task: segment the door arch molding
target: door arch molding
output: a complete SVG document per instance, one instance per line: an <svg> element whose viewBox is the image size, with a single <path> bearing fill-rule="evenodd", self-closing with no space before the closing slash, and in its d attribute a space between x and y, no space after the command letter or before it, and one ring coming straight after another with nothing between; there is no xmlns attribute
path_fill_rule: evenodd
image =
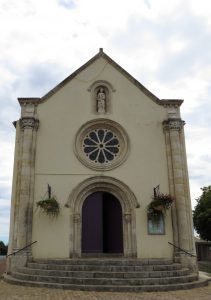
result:
<svg viewBox="0 0 211 300"><path fill-rule="evenodd" d="M123 224L123 255L126 257L137 257L136 227L136 216L135 209L139 207L139 204L134 194L127 185L120 181L114 178L106 176L94 176L83 181L77 185L71 193L65 206L70 208L70 257L81 257L81 246L82 224L82 209L83 203L88 196L93 193L98 191L107 192L112 194L118 199L120 203L122 208Z"/></svg>

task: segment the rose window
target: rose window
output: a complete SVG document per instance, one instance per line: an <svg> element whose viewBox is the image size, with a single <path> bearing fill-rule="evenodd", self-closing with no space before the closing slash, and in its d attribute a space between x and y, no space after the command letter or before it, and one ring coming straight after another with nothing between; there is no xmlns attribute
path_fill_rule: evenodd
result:
<svg viewBox="0 0 211 300"><path fill-rule="evenodd" d="M126 158L128 153L128 138L127 134L123 128L117 123L111 120L101 118L90 121L81 126L81 127L76 134L75 145L75 153L78 159L86 166L92 169L97 170L109 170L120 165Z"/></svg>
<svg viewBox="0 0 211 300"><path fill-rule="evenodd" d="M115 134L111 131L106 129L98 129L100 130L95 130L91 132L87 135L86 136L83 142L83 150L87 157L93 162L102 164L104 163L108 163L113 160L114 160L119 152L120 145L119 140Z"/></svg>

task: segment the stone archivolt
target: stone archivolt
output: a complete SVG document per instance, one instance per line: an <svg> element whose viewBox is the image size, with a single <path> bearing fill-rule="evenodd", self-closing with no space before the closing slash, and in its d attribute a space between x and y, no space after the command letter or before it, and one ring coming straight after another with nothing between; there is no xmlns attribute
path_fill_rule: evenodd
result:
<svg viewBox="0 0 211 300"><path fill-rule="evenodd" d="M110 177L106 176L95 176L85 180L79 184L75 188L70 195L68 200L65 206L69 208L71 212L70 225L70 257L81 257L81 234L82 230L81 228L82 224L81 223L82 207L85 200L89 195L95 192L101 191L110 193L114 195L119 201L122 208L123 218L123 223L124 257L137 257L136 226L136 209L140 207L140 206L134 194L127 185L115 178Z"/></svg>

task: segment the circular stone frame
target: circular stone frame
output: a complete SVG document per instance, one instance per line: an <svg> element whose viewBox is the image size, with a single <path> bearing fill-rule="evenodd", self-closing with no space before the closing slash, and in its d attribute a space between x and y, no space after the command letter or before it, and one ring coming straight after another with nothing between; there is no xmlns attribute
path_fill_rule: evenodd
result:
<svg viewBox="0 0 211 300"><path fill-rule="evenodd" d="M76 134L75 143L75 153L78 159L86 166L94 170L110 170L117 167L125 161L127 157L129 150L129 139L127 134L120 124L111 120L102 118L103 119L95 119L88 122L81 126ZM86 138L91 132L101 130L106 130L110 131L115 135L118 140L119 144L119 150L117 155L112 160L101 163L99 161L95 161L91 160L84 150L83 145Z"/></svg>

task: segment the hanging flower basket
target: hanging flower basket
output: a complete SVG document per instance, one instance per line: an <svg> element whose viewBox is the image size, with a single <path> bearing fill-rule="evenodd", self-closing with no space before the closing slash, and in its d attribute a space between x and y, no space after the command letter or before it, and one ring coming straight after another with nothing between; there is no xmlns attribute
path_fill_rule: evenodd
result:
<svg viewBox="0 0 211 300"><path fill-rule="evenodd" d="M164 212L170 208L174 201L174 197L168 194L158 193L157 195L153 197L153 199L147 207L147 213L150 215L155 215L159 212Z"/></svg>
<svg viewBox="0 0 211 300"><path fill-rule="evenodd" d="M42 212L49 216L50 217L57 217L60 211L60 206L58 202L55 197L51 197L51 198L41 200L36 203L38 208L40 208L41 212Z"/></svg>
<svg viewBox="0 0 211 300"><path fill-rule="evenodd" d="M158 211L163 211L164 209L163 205L154 205L153 208Z"/></svg>

